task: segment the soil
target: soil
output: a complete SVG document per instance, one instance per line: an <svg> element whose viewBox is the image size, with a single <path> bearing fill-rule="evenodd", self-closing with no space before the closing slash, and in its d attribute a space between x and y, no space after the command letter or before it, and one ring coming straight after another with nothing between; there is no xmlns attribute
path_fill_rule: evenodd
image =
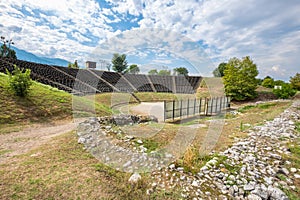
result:
<svg viewBox="0 0 300 200"><path fill-rule="evenodd" d="M33 149L46 143L50 141L50 139L54 137L70 131L75 130L78 124L82 119L81 120L71 121L58 121L51 124L35 124L22 130L22 131L5 134L0 134L0 164L13 160L14 156L23 154L28 152Z"/></svg>

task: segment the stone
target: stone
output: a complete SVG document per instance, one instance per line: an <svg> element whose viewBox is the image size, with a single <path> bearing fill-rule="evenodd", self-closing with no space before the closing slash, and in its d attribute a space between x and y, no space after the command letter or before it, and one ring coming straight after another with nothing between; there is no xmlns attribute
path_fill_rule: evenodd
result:
<svg viewBox="0 0 300 200"><path fill-rule="evenodd" d="M270 186L268 187L269 199L272 200L287 200L289 199L285 194L283 191L276 187Z"/></svg>
<svg viewBox="0 0 300 200"><path fill-rule="evenodd" d="M290 168L290 170L292 173L296 173L297 171L297 169L295 168Z"/></svg>
<svg viewBox="0 0 300 200"><path fill-rule="evenodd" d="M249 194L248 196L248 200L262 200L262 198L254 194Z"/></svg>
<svg viewBox="0 0 300 200"><path fill-rule="evenodd" d="M86 139L81 137L78 139L78 144L84 144L86 141Z"/></svg>
<svg viewBox="0 0 300 200"><path fill-rule="evenodd" d="M143 142L144 141L140 140L135 141L139 144L143 144Z"/></svg>
<svg viewBox="0 0 300 200"><path fill-rule="evenodd" d="M175 164L171 164L170 166L169 164L169 169L173 169L171 170L175 169Z"/></svg>
<svg viewBox="0 0 300 200"><path fill-rule="evenodd" d="M244 188L243 186L244 191L250 191L255 189L255 183L251 181L251 182L245 185L244 184Z"/></svg>
<svg viewBox="0 0 300 200"><path fill-rule="evenodd" d="M192 186L195 187L199 187L199 185L197 181L195 179L192 183Z"/></svg>
<svg viewBox="0 0 300 200"><path fill-rule="evenodd" d="M131 183L136 183L142 178L140 174L135 172L136 173L132 174L128 181Z"/></svg>
<svg viewBox="0 0 300 200"><path fill-rule="evenodd" d="M294 174L294 177L298 179L300 179L300 175L298 174Z"/></svg>
<svg viewBox="0 0 300 200"><path fill-rule="evenodd" d="M289 173L289 171L285 168L280 168L278 171L278 173L283 173L281 174L288 175Z"/></svg>

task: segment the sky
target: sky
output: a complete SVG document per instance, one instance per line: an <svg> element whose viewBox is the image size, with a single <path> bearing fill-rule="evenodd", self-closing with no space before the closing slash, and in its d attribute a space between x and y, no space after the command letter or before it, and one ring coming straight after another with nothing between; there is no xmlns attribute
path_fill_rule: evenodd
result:
<svg viewBox="0 0 300 200"><path fill-rule="evenodd" d="M65 59L69 61L78 60L79 65L84 66L85 60L96 61L99 68L104 68L104 62L110 62L113 53L126 53L128 64L138 64L144 74L152 68L171 70L176 67L187 67L191 75L212 76L212 71L222 62L227 62L232 57L242 58L248 55L258 67L260 79L268 75L275 78L287 81L300 70L300 19L299 15L300 5L300 0L243 0L140 0L19 0L0 1L0 35L13 40L16 47L30 52L40 56Z"/></svg>

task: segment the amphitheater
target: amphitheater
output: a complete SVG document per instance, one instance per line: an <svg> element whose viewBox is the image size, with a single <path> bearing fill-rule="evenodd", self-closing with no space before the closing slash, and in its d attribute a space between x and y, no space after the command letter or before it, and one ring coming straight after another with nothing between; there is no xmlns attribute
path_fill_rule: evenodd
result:
<svg viewBox="0 0 300 200"><path fill-rule="evenodd" d="M93 93L116 92L124 92L128 93L137 92L158 92L177 93L194 94L202 79L200 76L163 76L157 75L131 74L127 73L125 74L114 72L89 69L75 69L59 66L41 64L20 60L16 60L4 58L0 58L0 72L6 72L6 68L10 73L13 69L13 65L16 65L22 69L30 69L32 79L68 92L81 95Z"/></svg>

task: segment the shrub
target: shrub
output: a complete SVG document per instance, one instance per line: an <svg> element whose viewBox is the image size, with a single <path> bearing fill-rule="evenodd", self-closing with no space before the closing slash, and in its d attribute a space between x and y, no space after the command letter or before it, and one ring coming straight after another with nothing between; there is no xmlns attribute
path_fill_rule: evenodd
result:
<svg viewBox="0 0 300 200"><path fill-rule="evenodd" d="M27 96L29 90L31 85L32 85L32 81L30 77L30 75L31 71L28 69L24 72L21 70L15 65L14 64L14 69L12 73L10 73L7 69L7 73L9 78L9 88L18 96L22 97Z"/></svg>
<svg viewBox="0 0 300 200"><path fill-rule="evenodd" d="M286 99L295 95L296 94L296 90L293 89L290 84L286 83L285 83L281 85L281 90L280 88L276 89L273 89L273 93L275 94L277 98Z"/></svg>

